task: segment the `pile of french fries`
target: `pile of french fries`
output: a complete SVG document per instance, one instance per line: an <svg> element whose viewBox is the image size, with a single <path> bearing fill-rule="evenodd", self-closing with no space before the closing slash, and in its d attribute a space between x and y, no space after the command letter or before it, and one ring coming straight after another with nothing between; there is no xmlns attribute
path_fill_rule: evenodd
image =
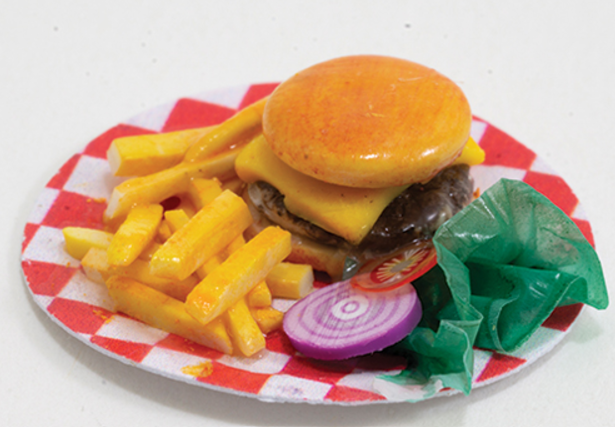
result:
<svg viewBox="0 0 615 427"><path fill-rule="evenodd" d="M84 272L91 281L106 285L118 311L158 328L228 354L251 356L265 347L265 334L281 327L284 314L271 306L273 298L301 298L311 290L314 278L311 266L283 262L291 250L291 234L277 227L266 228L246 243L243 233L253 222L248 207L240 195L244 184L234 173L234 160L245 145L260 133L265 99L249 106L218 126L167 133L119 138L113 141L107 154L113 175L129 177L114 189L104 214L105 230L68 227L63 230L67 253L80 260Z"/></svg>

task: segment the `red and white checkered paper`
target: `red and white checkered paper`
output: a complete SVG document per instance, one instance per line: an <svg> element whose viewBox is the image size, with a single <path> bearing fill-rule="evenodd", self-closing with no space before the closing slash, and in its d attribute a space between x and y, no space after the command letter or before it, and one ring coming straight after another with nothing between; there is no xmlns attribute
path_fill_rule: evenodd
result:
<svg viewBox="0 0 615 427"><path fill-rule="evenodd" d="M111 176L106 158L106 151L113 139L122 136L171 131L216 124L231 116L238 110L271 92L277 84L257 84L221 90L179 100L153 109L111 128L87 144L83 150L69 159L50 180L39 196L25 227L22 250L22 266L27 285L35 301L51 318L68 332L102 353L129 364L166 377L217 390L254 397L262 400L354 405L405 400L412 398L405 389L396 386L376 387L378 375L399 372L404 366L404 360L395 356L378 354L337 362L320 362L303 357L295 351L282 331L269 334L266 349L251 358L228 356L152 327L113 311L113 304L104 287L89 281L79 267L79 262L65 253L61 229L67 225L102 229L102 215L112 188L121 181ZM486 162L471 169L476 185L482 192L502 177L523 180L548 197L574 220L589 241L593 243L591 230L576 197L566 183L528 148L483 120L474 119L471 134L486 152ZM474 387L487 384L518 371L549 351L561 340L581 311L581 304L557 309L519 352L503 354L481 349L474 349ZM275 306L284 309L285 301L275 301ZM454 394L455 390L442 390L439 395Z"/></svg>

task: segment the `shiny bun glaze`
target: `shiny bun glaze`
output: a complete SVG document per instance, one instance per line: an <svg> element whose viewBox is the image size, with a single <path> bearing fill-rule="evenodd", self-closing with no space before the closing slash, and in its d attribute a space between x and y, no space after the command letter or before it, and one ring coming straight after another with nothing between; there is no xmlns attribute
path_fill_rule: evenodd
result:
<svg viewBox="0 0 615 427"><path fill-rule="evenodd" d="M297 171L326 182L353 187L378 188L397 186L428 181L457 157L468 140L471 122L471 112L467 100L459 87L449 79L434 70L406 60L389 57L365 55L338 58L315 65L298 73L280 85L271 95L265 107L263 118L263 133L274 152L286 163Z"/></svg>

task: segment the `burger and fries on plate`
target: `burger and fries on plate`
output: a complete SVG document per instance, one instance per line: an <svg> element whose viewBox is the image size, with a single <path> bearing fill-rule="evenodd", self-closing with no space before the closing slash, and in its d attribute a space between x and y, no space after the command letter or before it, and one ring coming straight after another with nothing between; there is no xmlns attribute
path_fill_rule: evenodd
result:
<svg viewBox="0 0 615 427"><path fill-rule="evenodd" d="M113 190L104 215L106 231L69 227L64 230L67 252L79 260L89 279L106 285L118 311L224 353L250 357L265 347L264 334L282 327L297 347L317 359L345 358L373 352L395 343L414 328L420 319L420 301L413 301L390 331L364 332L351 351L321 347L319 335L328 325L318 326L313 336L298 336L293 323L271 304L275 298L297 299L297 306L323 300L313 296L335 288L330 286L314 290L314 274L326 276L325 281L350 284L342 301L327 307L337 320L354 321L370 314L376 300L403 298L401 288L437 264L432 239L438 229L477 197L468 168L483 162L485 153L470 137L471 111L464 93L454 82L432 69L403 59L365 55L337 58L302 70L283 83L268 97L249 106L217 126L168 133L118 138L109 147L108 159L112 174L128 178Z"/></svg>

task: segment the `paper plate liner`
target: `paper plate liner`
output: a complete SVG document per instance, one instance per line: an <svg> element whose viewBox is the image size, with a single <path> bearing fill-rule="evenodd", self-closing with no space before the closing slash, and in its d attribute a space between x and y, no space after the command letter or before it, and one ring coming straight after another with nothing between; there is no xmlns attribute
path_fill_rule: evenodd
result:
<svg viewBox="0 0 615 427"><path fill-rule="evenodd" d="M267 401L354 405L408 400L409 396L403 388L393 385L374 388L375 379L382 374L395 374L405 367L405 360L391 355L377 354L339 362L320 362L308 359L295 352L282 331L274 332L267 337L267 348L251 358L228 356L152 327L113 311L113 303L104 287L89 281L79 267L79 263L65 252L61 228L68 226L103 228L102 215L111 191L121 180L111 176L105 153L114 138L148 133L165 132L216 124L233 115L236 111L270 93L277 85L273 83L239 86L180 99L145 112L106 131L86 145L84 149L70 158L49 181L37 199L24 230L21 262L27 285L35 301L52 319L69 333L103 354L153 373L199 386ZM546 196L574 220L589 242L593 244L591 228L576 197L564 180L532 151L486 121L474 118L471 135L486 152L486 162L471 169L477 191L483 191L502 178L522 180ZM531 364L561 341L581 311L582 304L557 308L550 317L520 350L507 354L475 348L473 387L479 387L504 378ZM274 307L284 310L289 307L289 301L275 300ZM456 394L457 390L442 390L437 395Z"/></svg>

